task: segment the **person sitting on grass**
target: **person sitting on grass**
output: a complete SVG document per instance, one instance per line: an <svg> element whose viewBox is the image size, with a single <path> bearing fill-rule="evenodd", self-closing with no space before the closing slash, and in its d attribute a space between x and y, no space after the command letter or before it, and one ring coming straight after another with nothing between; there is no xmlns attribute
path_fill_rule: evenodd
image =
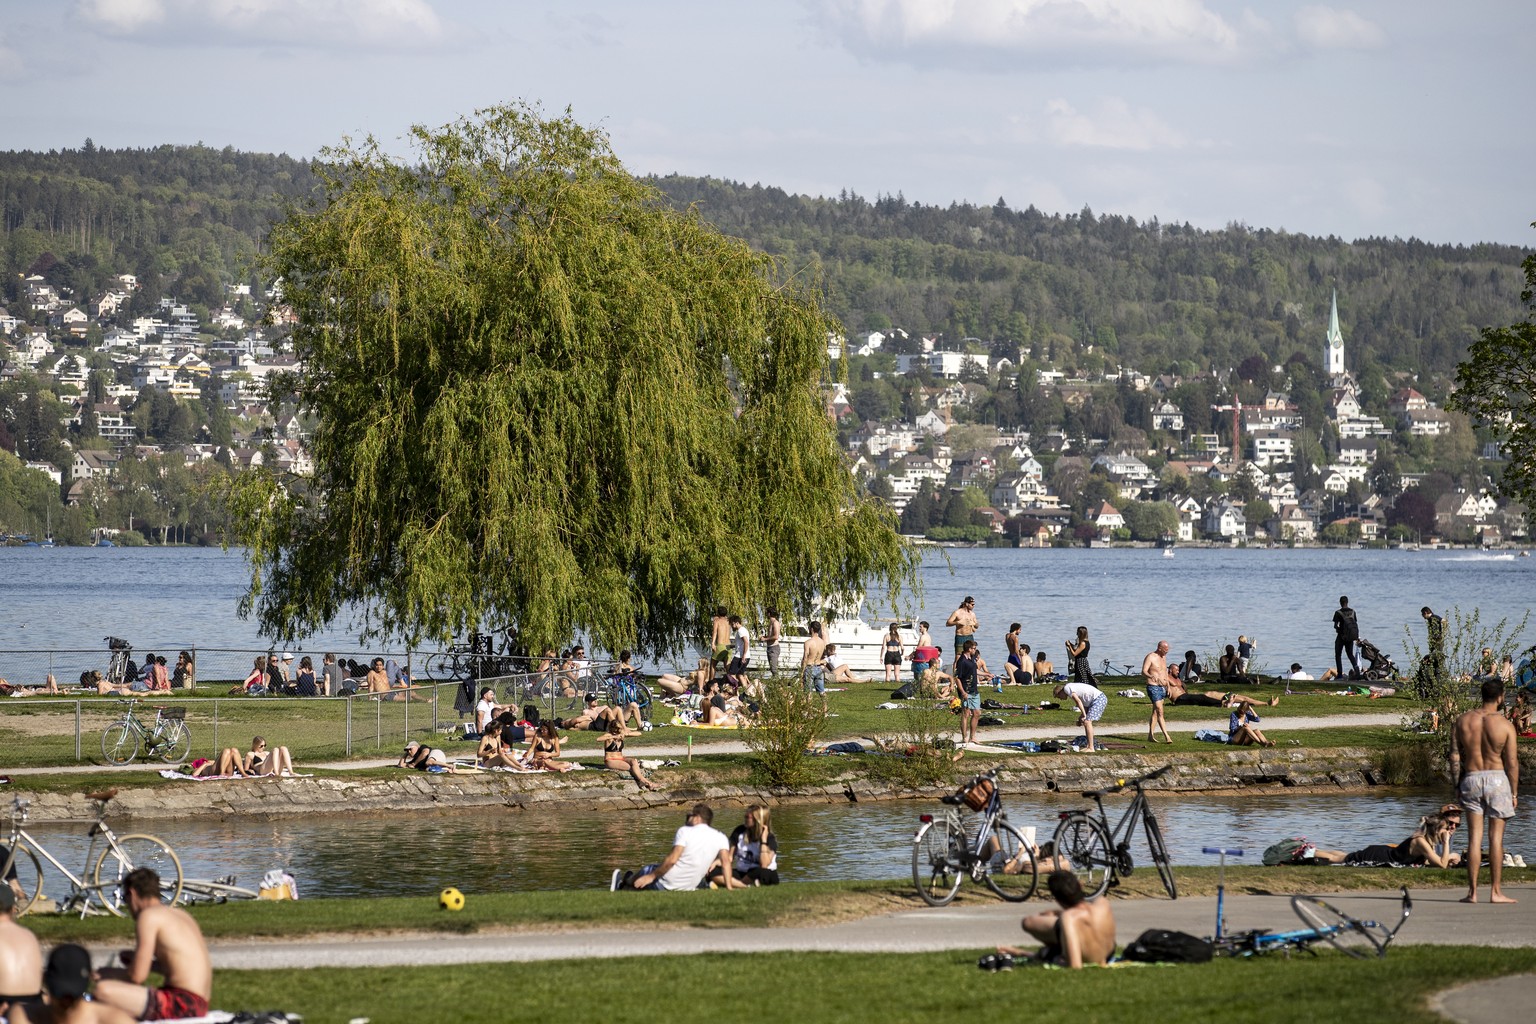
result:
<svg viewBox="0 0 1536 1024"><path fill-rule="evenodd" d="M199 778L244 776L243 755L237 748L230 747L224 749L219 755L217 761L200 758L193 761L182 768L182 773Z"/></svg>
<svg viewBox="0 0 1536 1024"><path fill-rule="evenodd" d="M1045 911L1024 917L1021 927L1043 946L1033 954L1036 960L1077 969L1088 963L1105 965L1116 947L1114 917L1108 901L1104 899L1086 900L1077 875L1067 871L1054 871L1047 877L1047 887L1060 909ZM1022 957L1032 955L1019 947L999 946L996 951L1000 957Z"/></svg>
<svg viewBox="0 0 1536 1024"><path fill-rule="evenodd" d="M605 767L617 771L627 771L645 791L653 791L660 788L646 777L638 758L623 754L625 737L640 734L626 728L624 721L620 718L614 717L608 720L607 731L603 739L604 761Z"/></svg>
<svg viewBox="0 0 1536 1024"><path fill-rule="evenodd" d="M129 872L123 879L122 888L127 907L135 922L136 948L122 951L118 957L125 967L100 969L95 998L98 1003L113 1006L146 1020L162 1020L205 1017L208 1013L212 981L212 966L204 937L196 920L183 908L162 904L161 880L155 871L140 867ZM165 979L158 988L147 984L152 971Z"/></svg>
<svg viewBox="0 0 1536 1024"><path fill-rule="evenodd" d="M713 868L708 878L710 887L741 888L778 885L780 880L777 868L777 840L770 826L771 812L764 804L753 804L746 807L744 822L734 830L730 837L731 855L726 861L732 866L727 874L721 865Z"/></svg>
<svg viewBox="0 0 1536 1024"><path fill-rule="evenodd" d="M1267 739L1257 726L1261 719L1252 709L1252 703L1234 703L1229 718L1229 728L1228 743L1234 745L1258 745L1266 747L1274 747L1274 741Z"/></svg>
<svg viewBox="0 0 1536 1024"><path fill-rule="evenodd" d="M610 882L610 890L653 890L678 891L698 889L713 869L730 870L731 846L727 836L712 827L713 811L708 804L698 803L687 812L684 825L675 832L673 847L661 862L645 866L640 872L614 870Z"/></svg>
<svg viewBox="0 0 1536 1024"><path fill-rule="evenodd" d="M539 726L530 744L523 761L525 767L548 771L567 772L575 769L576 764L560 760L562 742L553 721L543 721Z"/></svg>
<svg viewBox="0 0 1536 1024"><path fill-rule="evenodd" d="M267 681L267 660L265 656L256 656L254 660L254 667L252 671L244 680L242 685L245 693L252 696L264 695L268 692Z"/></svg>
<svg viewBox="0 0 1536 1024"><path fill-rule="evenodd" d="M1516 696L1514 702L1506 709L1506 716L1514 727L1517 734L1523 738L1531 738L1532 732L1532 712L1528 691L1522 690Z"/></svg>
<svg viewBox="0 0 1536 1024"><path fill-rule="evenodd" d="M12 1003L7 1017L1 1018L16 1024L48 1023L52 1024L129 1024L139 1018L118 1007L90 999L89 994L95 974L90 953L78 944L63 944L53 949L41 974L43 988L46 993L46 1004L33 1001ZM4 997L0 997L0 1008L4 1007Z"/></svg>
<svg viewBox="0 0 1536 1024"><path fill-rule="evenodd" d="M502 726L498 720L493 719L482 732L476 754L476 764L483 768L521 768L520 764L515 754L506 747L502 740Z"/></svg>
<svg viewBox="0 0 1536 1024"><path fill-rule="evenodd" d="M255 776L276 776L293 774L293 763L289 749L284 745L269 751L266 740L261 736L254 736L251 750L242 763L243 774Z"/></svg>

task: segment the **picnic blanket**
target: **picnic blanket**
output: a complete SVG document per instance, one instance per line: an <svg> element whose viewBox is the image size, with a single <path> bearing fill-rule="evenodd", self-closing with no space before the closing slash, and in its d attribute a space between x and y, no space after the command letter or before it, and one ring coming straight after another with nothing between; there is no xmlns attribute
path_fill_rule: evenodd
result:
<svg viewBox="0 0 1536 1024"><path fill-rule="evenodd" d="M162 777L169 779L195 781L201 782L206 781L259 778L310 778L314 777L313 773L287 773L278 776L256 775L220 775L198 776L182 773L172 769L161 769L158 774Z"/></svg>

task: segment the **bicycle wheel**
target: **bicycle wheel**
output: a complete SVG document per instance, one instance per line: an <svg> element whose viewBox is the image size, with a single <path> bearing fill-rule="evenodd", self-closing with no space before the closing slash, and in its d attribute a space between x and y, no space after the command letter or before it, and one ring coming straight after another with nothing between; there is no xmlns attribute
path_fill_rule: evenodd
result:
<svg viewBox="0 0 1536 1024"><path fill-rule="evenodd" d="M1109 836L1102 825L1085 814L1080 812L1070 815L1061 821L1054 835L1055 856L1058 864L1065 858L1071 871L1078 877L1086 898L1096 897L1106 890L1112 877L1114 858Z"/></svg>
<svg viewBox="0 0 1536 1024"><path fill-rule="evenodd" d="M21 894L16 900L13 913L18 917L25 913L36 901L41 894L42 874L40 863L36 855L27 847L17 842L10 861L1 865L0 878L11 878L14 872L13 880L20 890Z"/></svg>
<svg viewBox="0 0 1536 1024"><path fill-rule="evenodd" d="M1372 926L1349 916L1327 903L1314 897L1299 895L1292 897L1292 905L1299 918L1310 928L1318 933L1318 938L1354 958L1365 958L1372 955L1379 957L1385 955L1385 945L1380 940Z"/></svg>
<svg viewBox="0 0 1536 1024"><path fill-rule="evenodd" d="M158 738L158 745L153 747L154 754L167 764L177 764L185 762L190 755L192 744L190 731L182 720L170 720L163 723Z"/></svg>
<svg viewBox="0 0 1536 1024"><path fill-rule="evenodd" d="M428 678L438 681L453 681L451 656L445 653L439 653L428 656L424 664L425 673Z"/></svg>
<svg viewBox="0 0 1536 1024"><path fill-rule="evenodd" d="M998 848L989 859L984 869L983 880L997 895L1009 902L1021 902L1028 899L1035 891L1038 880L1038 866L1029 845L1012 825L1006 822L999 822L994 835Z"/></svg>
<svg viewBox="0 0 1536 1024"><path fill-rule="evenodd" d="M122 916L128 912L126 899L120 884L130 871L139 868L153 869L159 877L162 901L173 904L179 899L182 888L182 868L178 857L166 843L154 836L135 834L110 839L97 861L92 879L104 907L113 915Z"/></svg>
<svg viewBox="0 0 1536 1024"><path fill-rule="evenodd" d="M1147 808L1144 814L1144 827L1146 839L1151 852L1152 859L1162 882L1171 899L1177 899L1176 883L1161 832L1160 824L1151 809Z"/></svg>
<svg viewBox="0 0 1536 1024"><path fill-rule="evenodd" d="M125 765L131 762L137 757L139 750L139 732L127 721L119 721L108 726L101 736L101 751L107 762L113 765Z"/></svg>
<svg viewBox="0 0 1536 1024"><path fill-rule="evenodd" d="M646 684L636 682L633 687L632 698L639 707L642 719L647 722L651 721L652 697Z"/></svg>
<svg viewBox="0 0 1536 1024"><path fill-rule="evenodd" d="M943 906L951 901L958 889L962 877L959 862L959 852L964 846L964 834L951 829L946 821L934 821L922 825L913 840L913 856L912 869L914 885L922 899L931 906Z"/></svg>

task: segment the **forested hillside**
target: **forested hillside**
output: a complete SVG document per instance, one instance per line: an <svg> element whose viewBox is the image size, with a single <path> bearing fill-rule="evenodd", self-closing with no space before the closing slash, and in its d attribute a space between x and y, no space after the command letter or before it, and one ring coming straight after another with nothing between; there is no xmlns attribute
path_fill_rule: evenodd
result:
<svg viewBox="0 0 1536 1024"><path fill-rule="evenodd" d="M1315 361L1331 290L1336 284L1351 364L1448 374L1480 327L1518 319L1521 251L1511 246L1442 246L1415 240L1317 238L1237 225L1215 232L1091 212L1049 216L1032 208L919 205L897 197L820 199L717 180L669 176L656 182L678 205L694 204L705 219L798 267L820 266L830 306L851 332L893 325L960 345L967 337L1068 369L1122 364L1150 372L1236 366L1251 355L1282 362L1299 351ZM315 184L308 163L281 156L176 146L114 151L87 145L78 151L0 153L0 256L5 274L0 297L17 314L18 274L39 269L82 302L121 272L138 274L144 296L170 294L185 302L216 306L225 283L248 279L268 226L285 205Z"/></svg>

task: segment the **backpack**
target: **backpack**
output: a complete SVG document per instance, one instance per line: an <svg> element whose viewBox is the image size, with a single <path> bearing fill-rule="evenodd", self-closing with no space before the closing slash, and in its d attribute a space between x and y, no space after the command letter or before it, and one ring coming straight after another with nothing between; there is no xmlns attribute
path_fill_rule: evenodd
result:
<svg viewBox="0 0 1536 1024"><path fill-rule="evenodd" d="M1054 739L1048 739L1039 743L1039 748L1040 752L1056 753L1068 751L1070 746Z"/></svg>
<svg viewBox="0 0 1536 1024"><path fill-rule="evenodd" d="M1262 865L1267 866L1274 866L1299 862L1301 852L1310 845L1307 839L1303 837L1292 837L1278 842L1266 848L1262 855Z"/></svg>
<svg viewBox="0 0 1536 1024"><path fill-rule="evenodd" d="M978 726L999 726L1007 724L1003 719L993 716L982 716L977 721Z"/></svg>
<svg viewBox="0 0 1536 1024"><path fill-rule="evenodd" d="M1149 929L1125 947L1124 959L1146 963L1208 963L1213 957L1213 944L1208 940L1181 932L1161 929Z"/></svg>

